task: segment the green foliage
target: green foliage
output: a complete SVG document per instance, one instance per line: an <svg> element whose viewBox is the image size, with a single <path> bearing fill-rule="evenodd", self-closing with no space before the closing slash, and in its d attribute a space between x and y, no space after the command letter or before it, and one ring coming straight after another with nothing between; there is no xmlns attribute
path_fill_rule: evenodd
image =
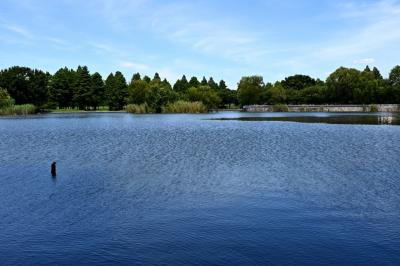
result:
<svg viewBox="0 0 400 266"><path fill-rule="evenodd" d="M163 106L171 102L174 102L178 97L177 93L172 90L171 86L167 80L162 81L157 73L156 74L153 80L149 82L142 80L133 80L128 89L128 103L133 104L145 104L153 110L158 113L160 113Z"/></svg>
<svg viewBox="0 0 400 266"><path fill-rule="evenodd" d="M378 112L378 108L377 105L373 104L370 106L370 112Z"/></svg>
<svg viewBox="0 0 400 266"><path fill-rule="evenodd" d="M257 104L262 104L263 102L263 98L262 100L264 85L263 78L260 76L250 76L248 77L243 77L240 81L238 87L238 99L240 104L242 105Z"/></svg>
<svg viewBox="0 0 400 266"><path fill-rule="evenodd" d="M300 91L299 101L300 103L311 104L323 104L326 97L325 98L326 91L326 87L323 83L322 85L316 85L308 87Z"/></svg>
<svg viewBox="0 0 400 266"><path fill-rule="evenodd" d="M22 105L12 105L1 108L0 109L0 115L25 115L34 114L37 112L37 108L34 105L30 104L24 104Z"/></svg>
<svg viewBox="0 0 400 266"><path fill-rule="evenodd" d="M50 78L49 85L49 105L57 106L60 108L64 108L74 106L73 102L74 94L74 89L76 82L76 72L65 67L60 69Z"/></svg>
<svg viewBox="0 0 400 266"><path fill-rule="evenodd" d="M10 68L0 71L0 87L6 89L12 98L16 100L16 104L21 104L32 103L38 106L42 106L43 104L47 103L48 99L48 82L51 75L42 71L25 67L14 66Z"/></svg>
<svg viewBox="0 0 400 266"><path fill-rule="evenodd" d="M99 106L104 104L105 102L105 87L104 82L101 75L97 72L92 75L91 76L91 84L89 100L89 105L93 107L96 110Z"/></svg>
<svg viewBox="0 0 400 266"><path fill-rule="evenodd" d="M126 99L128 96L128 92L126 80L122 73L118 71L115 74L115 75L111 73L107 78L105 84L105 89L108 105L110 110L122 110L124 107L126 103Z"/></svg>
<svg viewBox="0 0 400 266"><path fill-rule="evenodd" d="M326 82L327 84L327 96L330 102L340 104L349 104L354 103L355 95L360 88L361 80L361 73L357 70L342 67L338 69L328 77Z"/></svg>
<svg viewBox="0 0 400 266"><path fill-rule="evenodd" d="M190 85L189 84L187 80L185 75L183 75L182 78L177 80L173 87L173 90L177 93L181 95L185 94Z"/></svg>
<svg viewBox="0 0 400 266"><path fill-rule="evenodd" d="M201 102L193 102L183 101L182 100L166 105L162 110L163 113L206 113L208 110L206 106Z"/></svg>
<svg viewBox="0 0 400 266"><path fill-rule="evenodd" d="M15 104L14 103L15 101L11 97L7 91L6 89L0 88L0 108L5 108L10 107Z"/></svg>
<svg viewBox="0 0 400 266"><path fill-rule="evenodd" d="M399 86L400 84L400 65L396 65L390 72L389 77L389 81L391 85L395 86Z"/></svg>
<svg viewBox="0 0 400 266"><path fill-rule="evenodd" d="M273 86L272 86L268 89L269 103L274 104L286 103L287 95L285 88L281 85L282 84L278 82Z"/></svg>
<svg viewBox="0 0 400 266"><path fill-rule="evenodd" d="M189 101L196 102L201 102L209 109L215 108L218 107L218 106L221 101L220 97L218 96L217 92L213 91L208 85L204 86L192 87L188 89L187 96L189 100Z"/></svg>
<svg viewBox="0 0 400 266"><path fill-rule="evenodd" d="M139 114L154 113L154 109L153 109L145 103L141 104L128 104L125 108L126 111L130 113Z"/></svg>
<svg viewBox="0 0 400 266"><path fill-rule="evenodd" d="M187 101L200 102L206 109L219 108L228 108L239 105L266 104L341 104L400 103L400 66L396 66L391 70L388 78L384 78L376 67L371 68L368 66L362 71L355 69L341 67L331 74L325 82L305 75L294 75L274 84L269 83L265 84L261 76L248 76L241 79L236 90L230 90L222 79L218 84L211 76L208 80L204 76L199 83L198 77L192 77L189 82L184 75L176 81L172 88L170 83L165 79L162 80L159 74L155 73L153 79L145 75L142 79L139 73L134 74L128 86L124 76L119 72L111 73L104 82L101 75L97 73L90 74L86 66L80 66L75 70L64 67L58 70L53 76L46 72L25 67L14 66L0 71L0 91L0 106L10 107L14 104L32 104L41 108L46 108L66 110L96 110L101 106L108 105L110 110L122 110L126 104L133 104L141 107L134 107L140 110L145 106L144 112L161 112L168 107L174 112L180 108L186 111ZM10 109L6 112L15 112Z"/></svg>
<svg viewBox="0 0 400 266"><path fill-rule="evenodd" d="M379 70L375 67L374 67L372 71L373 71L374 77L375 79L379 80L383 80L383 78Z"/></svg>
<svg viewBox="0 0 400 266"><path fill-rule="evenodd" d="M76 74L76 81L74 95L73 101L75 106L78 106L79 109L83 110L87 109L88 106L90 106L91 88L91 77L87 67L85 66L81 67L79 65Z"/></svg>
<svg viewBox="0 0 400 266"><path fill-rule="evenodd" d="M289 112L289 107L285 104L275 104L273 107L273 111L276 112Z"/></svg>
<svg viewBox="0 0 400 266"><path fill-rule="evenodd" d="M316 84L316 80L308 76L304 75L293 75L295 76L290 76L281 81L281 85L287 90L301 90L311 86L313 86Z"/></svg>
<svg viewBox="0 0 400 266"><path fill-rule="evenodd" d="M198 77L192 77L189 82L188 86L189 88L193 87L197 87L201 84L200 83L197 78Z"/></svg>
<svg viewBox="0 0 400 266"><path fill-rule="evenodd" d="M380 83L375 77L375 73L368 68L362 72L358 70L354 69L341 67L329 76L326 83L327 85L327 99L330 103L347 104L364 104L372 102L376 100L378 94Z"/></svg>

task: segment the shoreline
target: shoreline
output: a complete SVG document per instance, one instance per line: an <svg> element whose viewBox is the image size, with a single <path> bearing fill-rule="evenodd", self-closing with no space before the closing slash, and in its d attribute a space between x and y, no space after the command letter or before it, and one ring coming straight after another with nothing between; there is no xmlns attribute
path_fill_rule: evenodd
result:
<svg viewBox="0 0 400 266"><path fill-rule="evenodd" d="M293 112L297 113L304 112L306 113L311 112L339 113L374 113L385 112L396 113L400 112L400 104L368 104L364 105L360 104L334 105L294 105L278 104L276 105L247 105L243 106L243 112L263 113L264 112Z"/></svg>

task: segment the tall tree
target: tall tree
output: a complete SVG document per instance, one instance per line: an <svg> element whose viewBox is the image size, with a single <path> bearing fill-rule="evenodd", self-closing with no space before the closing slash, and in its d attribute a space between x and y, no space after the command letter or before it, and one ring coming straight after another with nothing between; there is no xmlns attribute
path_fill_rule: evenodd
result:
<svg viewBox="0 0 400 266"><path fill-rule="evenodd" d="M379 80L383 80L383 78L379 70L377 69L379 68L374 67L372 71L373 71L375 79Z"/></svg>
<svg viewBox="0 0 400 266"><path fill-rule="evenodd" d="M77 76L76 85L74 93L74 102L77 107L82 110L86 109L90 106L91 96L91 77L87 67L85 66L78 66L77 71L76 70Z"/></svg>
<svg viewBox="0 0 400 266"><path fill-rule="evenodd" d="M207 79L205 77L204 75L200 84L203 86L207 86L208 84Z"/></svg>
<svg viewBox="0 0 400 266"><path fill-rule="evenodd" d="M281 85L287 90L301 90L305 88L310 86L314 86L316 84L316 80L306 75L295 75L285 78L282 82L281 80Z"/></svg>
<svg viewBox="0 0 400 266"><path fill-rule="evenodd" d="M136 80L141 80L141 76L140 73L137 73L133 74L131 81L131 83Z"/></svg>
<svg viewBox="0 0 400 266"><path fill-rule="evenodd" d="M262 98L264 85L263 78L260 76L250 76L246 77L243 77L240 81L238 85L238 98L239 102L242 106L245 105L258 104L262 104Z"/></svg>
<svg viewBox="0 0 400 266"><path fill-rule="evenodd" d="M63 108L72 107L73 105L74 88L76 83L76 73L73 69L69 69L65 67L58 70L51 78L49 82L49 106L58 106L59 108Z"/></svg>
<svg viewBox="0 0 400 266"><path fill-rule="evenodd" d="M128 95L126 79L120 71L117 71L115 74L113 79L111 92L109 95L109 100L110 100L109 104L110 110L122 110L126 103L126 99Z"/></svg>
<svg viewBox="0 0 400 266"><path fill-rule="evenodd" d="M350 104L355 103L355 96L357 92L361 87L361 72L355 69L341 67L334 72L328 77L326 82L327 86L327 96L330 103L343 104Z"/></svg>
<svg viewBox="0 0 400 266"><path fill-rule="evenodd" d="M174 91L180 94L185 94L189 86L187 79L185 75L183 75L182 78L177 80L174 85L173 88Z"/></svg>
<svg viewBox="0 0 400 266"><path fill-rule="evenodd" d="M200 83L197 78L198 77L193 76L190 80L189 83L189 87L197 87L201 84Z"/></svg>
<svg viewBox="0 0 400 266"><path fill-rule="evenodd" d="M105 89L104 82L101 75L97 72L91 76L91 88L90 97L91 95L90 101L90 105L96 110L99 106L104 104L105 100Z"/></svg>
<svg viewBox="0 0 400 266"><path fill-rule="evenodd" d="M157 82L161 82L161 79L158 73L156 72L153 78L153 81Z"/></svg>
<svg viewBox="0 0 400 266"><path fill-rule="evenodd" d="M391 87L390 86L388 94L392 97L391 103L400 103L400 66L398 65L397 65L390 71L389 76L389 83Z"/></svg>
<svg viewBox="0 0 400 266"><path fill-rule="evenodd" d="M48 82L51 76L51 75L40 70L33 70L29 68L25 67L14 66L4 70L0 70L0 86L7 90L11 97L16 100L16 104L24 104L29 103L33 104L37 106L42 106L47 103L48 97Z"/></svg>

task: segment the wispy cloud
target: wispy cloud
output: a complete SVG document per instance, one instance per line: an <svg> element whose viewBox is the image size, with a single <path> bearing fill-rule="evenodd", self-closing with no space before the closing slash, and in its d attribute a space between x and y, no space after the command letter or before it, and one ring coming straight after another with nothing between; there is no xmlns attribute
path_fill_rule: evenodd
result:
<svg viewBox="0 0 400 266"><path fill-rule="evenodd" d="M148 0L124 1L108 0L103 2L103 16L113 27L119 30L123 29L127 30L140 27L143 30L151 33L158 38L202 54L215 56L233 61L239 61L242 63L251 63L259 59L260 56L269 53L264 44L256 32L252 32L248 29L241 28L240 22L230 19L222 18L216 18L204 12L198 12L202 8L195 2L156 2Z"/></svg>
<svg viewBox="0 0 400 266"><path fill-rule="evenodd" d="M33 36L31 32L23 27L18 25L4 25L3 27L8 30L21 36L25 38L31 39Z"/></svg>
<svg viewBox="0 0 400 266"><path fill-rule="evenodd" d="M366 5L353 2L345 4L341 16L345 19L352 20L356 19L360 21L361 26L355 29L351 29L347 31L341 32L341 36L336 40L330 40L331 44L324 44L323 48L320 49L315 53L322 58L327 59L338 57L343 58L343 57L354 56L371 52L372 53L391 44L398 44L400 41L400 13L400 4L394 1L388 0L383 0Z"/></svg>
<svg viewBox="0 0 400 266"><path fill-rule="evenodd" d="M363 59L358 59L353 61L353 64L364 65L364 66L367 65L373 64L375 63L375 59L373 58L365 58Z"/></svg>
<svg viewBox="0 0 400 266"><path fill-rule="evenodd" d="M127 68L135 70L139 70L143 71L144 70L148 70L150 67L148 65L134 62L128 61L124 61L120 63L120 66L124 68Z"/></svg>

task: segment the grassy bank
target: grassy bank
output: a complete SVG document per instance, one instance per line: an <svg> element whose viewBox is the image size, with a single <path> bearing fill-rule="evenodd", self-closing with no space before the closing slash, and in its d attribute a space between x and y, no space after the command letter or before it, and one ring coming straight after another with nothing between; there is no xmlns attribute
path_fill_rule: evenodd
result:
<svg viewBox="0 0 400 266"><path fill-rule="evenodd" d="M6 106L2 108L0 108L0 115L26 115L33 114L37 113L37 109L34 105L30 104L26 104L22 105L14 105Z"/></svg>
<svg viewBox="0 0 400 266"><path fill-rule="evenodd" d="M208 111L207 107L201 102L176 101L178 102L171 103L167 105L162 107L161 110L162 113L207 113ZM139 114L156 113L156 111L148 105L146 104L130 104L125 107L125 111L129 112L130 113Z"/></svg>
<svg viewBox="0 0 400 266"><path fill-rule="evenodd" d="M166 106L162 108L163 113L207 113L208 111L207 107L201 102L193 102L181 101L177 101L177 102L169 104Z"/></svg>
<svg viewBox="0 0 400 266"><path fill-rule="evenodd" d="M154 110L151 108L146 104L130 104L125 107L125 110L129 113L139 114L154 113Z"/></svg>

